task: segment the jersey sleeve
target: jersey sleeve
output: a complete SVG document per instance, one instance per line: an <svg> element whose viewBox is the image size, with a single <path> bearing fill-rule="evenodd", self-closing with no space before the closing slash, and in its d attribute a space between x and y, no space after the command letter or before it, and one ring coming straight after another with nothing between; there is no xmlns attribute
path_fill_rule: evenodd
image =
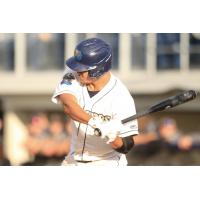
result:
<svg viewBox="0 0 200 200"><path fill-rule="evenodd" d="M113 102L113 118L117 119L122 120L126 118L136 114L136 110L135 105L133 98L130 94L128 90L127 91L123 89L118 91L118 95ZM126 137L132 135L137 135L138 133L138 124L137 120L134 120L124 124L122 129L121 129L119 137Z"/></svg>
<svg viewBox="0 0 200 200"><path fill-rule="evenodd" d="M60 103L59 100L58 96L65 93L70 94L72 94L77 100L79 99L80 91L80 87L79 83L75 80L70 81L64 80L62 80L57 86L55 89L55 90L51 99L53 103L57 103L56 104Z"/></svg>

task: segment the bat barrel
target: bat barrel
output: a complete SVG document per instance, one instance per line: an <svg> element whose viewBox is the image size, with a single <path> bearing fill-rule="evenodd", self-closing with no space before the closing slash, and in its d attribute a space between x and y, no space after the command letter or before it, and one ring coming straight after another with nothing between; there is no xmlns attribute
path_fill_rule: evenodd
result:
<svg viewBox="0 0 200 200"><path fill-rule="evenodd" d="M134 115L122 120L122 124L126 123L133 120L137 119L151 113L153 113L165 110L179 105L187 102L196 98L197 94L197 92L193 90L188 90L190 91L185 91L177 95L170 97L169 98L158 103L152 106L146 110L144 111L142 111Z"/></svg>
<svg viewBox="0 0 200 200"><path fill-rule="evenodd" d="M150 108L150 113L161 111L166 109L174 107L187 102L196 98L197 94L198 93L193 90L188 90L190 91L186 91L179 94L171 97L155 105Z"/></svg>
<svg viewBox="0 0 200 200"><path fill-rule="evenodd" d="M170 107L173 107L178 105L181 104L185 103L196 98L197 94L198 93L193 90L188 90L190 91L186 91L180 94L170 98Z"/></svg>
<svg viewBox="0 0 200 200"><path fill-rule="evenodd" d="M197 92L193 90L188 90L190 91L186 91L179 95L177 95L177 99L182 103L184 103L191 100L195 99L197 95Z"/></svg>

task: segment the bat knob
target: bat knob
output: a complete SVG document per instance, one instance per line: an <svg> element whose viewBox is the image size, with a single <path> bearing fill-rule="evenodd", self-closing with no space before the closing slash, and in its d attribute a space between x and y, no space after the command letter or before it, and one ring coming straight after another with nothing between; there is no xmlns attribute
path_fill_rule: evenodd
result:
<svg viewBox="0 0 200 200"><path fill-rule="evenodd" d="M99 128L95 128L94 130L94 134L97 136L101 136L101 130Z"/></svg>

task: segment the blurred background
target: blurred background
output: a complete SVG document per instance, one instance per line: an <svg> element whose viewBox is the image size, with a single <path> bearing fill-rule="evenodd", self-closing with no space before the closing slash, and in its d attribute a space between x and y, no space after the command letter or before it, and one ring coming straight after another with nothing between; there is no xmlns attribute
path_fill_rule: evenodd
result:
<svg viewBox="0 0 200 200"><path fill-rule="evenodd" d="M122 80L134 97L137 111L142 110L159 101L184 90L193 89L200 92L200 33L75 33L0 33L0 165L59 165L69 150L70 139L68 121L68 117L63 114L61 107L51 102L51 96L56 86L62 77L65 64L65 59L71 57L77 43L85 38L98 37L108 42L113 47L113 65L112 72ZM139 127L140 135L135 138L136 145L132 151L127 154L130 165L200 165L200 110L199 97L195 100L167 111L150 115L139 120Z"/></svg>

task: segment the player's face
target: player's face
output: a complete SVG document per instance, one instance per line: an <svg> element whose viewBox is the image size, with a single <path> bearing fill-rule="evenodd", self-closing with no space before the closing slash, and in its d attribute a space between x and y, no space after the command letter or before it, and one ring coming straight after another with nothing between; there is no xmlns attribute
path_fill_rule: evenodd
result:
<svg viewBox="0 0 200 200"><path fill-rule="evenodd" d="M93 81L94 80L90 78L88 74L88 71L83 71L85 72L77 72L79 82L83 85L91 84Z"/></svg>

